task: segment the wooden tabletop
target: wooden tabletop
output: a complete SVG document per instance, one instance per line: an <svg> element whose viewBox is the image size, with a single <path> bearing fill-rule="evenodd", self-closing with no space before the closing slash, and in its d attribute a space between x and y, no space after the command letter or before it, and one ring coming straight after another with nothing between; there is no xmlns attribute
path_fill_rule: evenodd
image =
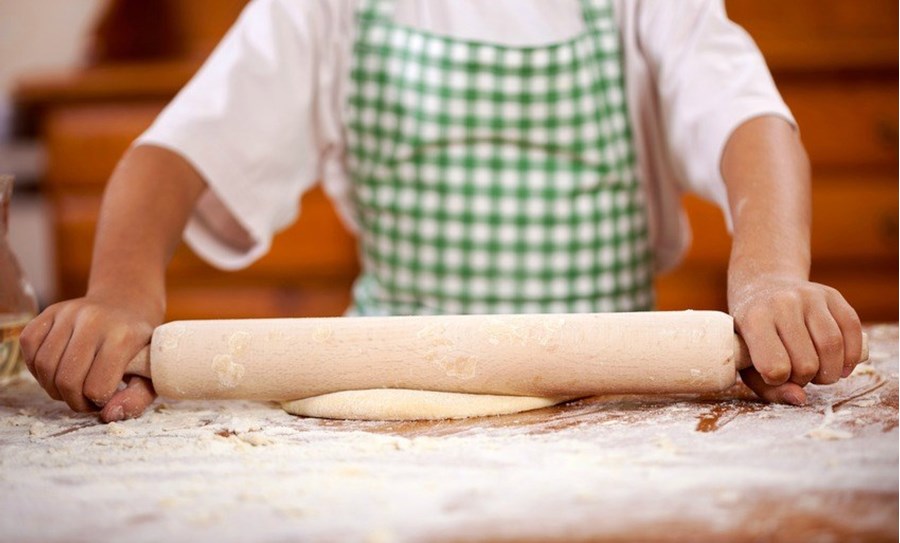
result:
<svg viewBox="0 0 900 543"><path fill-rule="evenodd" d="M580 541L897 541L898 518L898 327L870 325L871 360L835 386L810 388L810 404L803 408L761 404L740 386L715 396L649 397L621 396L590 399L518 415L451 421L404 423L331 421L292 417L271 404L246 402L159 402L141 419L102 426L93 416L72 414L62 404L49 400L28 375L0 387L0 541L87 541Z"/></svg>

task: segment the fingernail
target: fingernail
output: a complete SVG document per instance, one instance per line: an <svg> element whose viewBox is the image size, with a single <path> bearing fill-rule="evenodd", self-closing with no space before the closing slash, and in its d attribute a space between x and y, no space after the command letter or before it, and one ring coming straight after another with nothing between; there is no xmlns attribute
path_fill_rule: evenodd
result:
<svg viewBox="0 0 900 543"><path fill-rule="evenodd" d="M800 407L805 405L805 401L800 394L794 391L790 390L785 392L783 397L785 401L792 405Z"/></svg>
<svg viewBox="0 0 900 543"><path fill-rule="evenodd" d="M122 421L125 417L124 408L120 405L115 407L110 411L109 416L109 422L115 422Z"/></svg>
<svg viewBox="0 0 900 543"><path fill-rule="evenodd" d="M846 378L850 376L855 368L852 366L844 366L841 375L842 378Z"/></svg>

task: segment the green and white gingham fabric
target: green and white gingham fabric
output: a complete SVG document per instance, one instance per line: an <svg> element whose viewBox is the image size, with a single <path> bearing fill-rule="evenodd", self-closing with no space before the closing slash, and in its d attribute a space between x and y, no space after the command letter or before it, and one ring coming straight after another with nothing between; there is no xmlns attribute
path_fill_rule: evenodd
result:
<svg viewBox="0 0 900 543"><path fill-rule="evenodd" d="M364 272L354 286L355 315L634 311L652 308L652 268L644 195L639 185L624 94L622 60L611 6L607 0L583 0L585 31L571 40L546 46L514 47L444 37L393 23L391 1L363 2L359 14L347 111L348 162L354 183Z"/></svg>

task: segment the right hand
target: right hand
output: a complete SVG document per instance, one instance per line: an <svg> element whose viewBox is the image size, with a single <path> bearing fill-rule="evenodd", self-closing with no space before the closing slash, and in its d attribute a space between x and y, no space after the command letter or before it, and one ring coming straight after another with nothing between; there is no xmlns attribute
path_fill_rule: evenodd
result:
<svg viewBox="0 0 900 543"><path fill-rule="evenodd" d="M105 423L139 416L154 400L156 395L150 380L135 376L127 376L126 386L120 389L126 367L131 358L149 343L154 328L163 321L162 311L154 309L140 309L125 303L88 295L84 297L51 305L27 325L19 339L26 365L38 382L54 400L63 401L76 412L92 412L100 409L100 417Z"/></svg>
<svg viewBox="0 0 900 543"><path fill-rule="evenodd" d="M27 367L50 396L64 401L77 412L100 411L100 418L107 422L139 416L152 402L156 394L149 379L124 375L128 362L149 342L154 328L162 323L165 313L165 269L181 239L184 228L206 186L203 177L183 156L167 149L151 145L137 145L129 150L118 164L106 187L98 219L87 296L51 306L29 324L20 339ZM127 380L125 388L119 390L124 376Z"/></svg>

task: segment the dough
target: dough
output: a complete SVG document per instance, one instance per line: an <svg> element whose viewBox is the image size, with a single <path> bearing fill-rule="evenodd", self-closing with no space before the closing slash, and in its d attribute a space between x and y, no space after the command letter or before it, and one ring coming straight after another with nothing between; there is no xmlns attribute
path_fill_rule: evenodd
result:
<svg viewBox="0 0 900 543"><path fill-rule="evenodd" d="M420 420L453 419L507 414L547 407L574 399L570 397L548 397L514 396L459 393L403 389L369 389L336 392L282 403L282 408L289 413L301 416L335 419L366 420Z"/></svg>

